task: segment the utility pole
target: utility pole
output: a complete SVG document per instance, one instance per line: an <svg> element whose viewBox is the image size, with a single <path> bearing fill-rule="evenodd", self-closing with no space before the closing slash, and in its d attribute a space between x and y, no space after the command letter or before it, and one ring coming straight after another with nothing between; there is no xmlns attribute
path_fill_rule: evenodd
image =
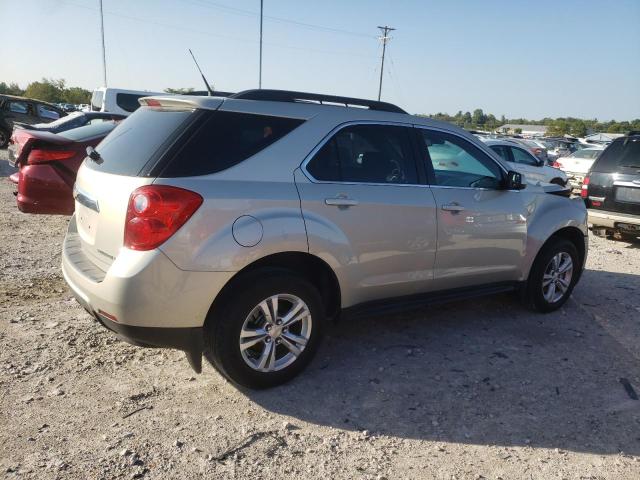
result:
<svg viewBox="0 0 640 480"><path fill-rule="evenodd" d="M107 87L107 83L106 60L105 45L104 32L103 9L103 4L102 0L99 0L100 14L101 35L102 43L102 49L103 69L103 73L104 87Z"/></svg>
<svg viewBox="0 0 640 480"><path fill-rule="evenodd" d="M263 0L260 0L260 29L259 52L259 89L261 89L262 83L262 48L263 26Z"/></svg>
<svg viewBox="0 0 640 480"><path fill-rule="evenodd" d="M379 83L378 102L381 98L382 82L383 80L384 64L386 48L386 44L392 39L388 34L390 31L394 31L396 29L388 26L377 26L382 32L382 36L378 38L383 41L383 50L381 60L381 66Z"/></svg>

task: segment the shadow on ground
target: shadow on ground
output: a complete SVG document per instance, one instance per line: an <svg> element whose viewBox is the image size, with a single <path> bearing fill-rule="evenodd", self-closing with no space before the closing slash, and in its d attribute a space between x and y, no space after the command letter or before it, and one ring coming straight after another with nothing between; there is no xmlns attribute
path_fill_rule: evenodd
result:
<svg viewBox="0 0 640 480"><path fill-rule="evenodd" d="M310 368L292 383L276 389L244 393L266 409L316 424L406 438L503 446L524 445L608 454L617 453L640 454L640 401L631 399L618 380L624 376L640 391L640 361L581 304L581 298L597 298L597 292L581 291L579 285L570 301L560 311L545 315L531 313L523 309L512 296L505 295L436 307L408 315L344 321L335 327ZM613 289L620 285L629 291L640 292L640 276L588 270L589 284ZM614 308L622 316L632 305L620 304ZM636 322L634 335L640 334L640 324Z"/></svg>

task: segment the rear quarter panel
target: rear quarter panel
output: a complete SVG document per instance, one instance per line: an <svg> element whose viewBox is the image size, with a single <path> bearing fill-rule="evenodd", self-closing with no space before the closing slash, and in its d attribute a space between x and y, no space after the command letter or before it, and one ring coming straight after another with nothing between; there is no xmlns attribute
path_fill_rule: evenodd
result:
<svg viewBox="0 0 640 480"><path fill-rule="evenodd" d="M171 185L198 192L204 199L203 204L188 222L160 248L180 269L195 271L238 271L253 262L271 254L283 252L308 252L307 236L300 209L299 197L293 181L289 182L237 181L214 180L209 176L168 179L158 179L153 183Z"/></svg>

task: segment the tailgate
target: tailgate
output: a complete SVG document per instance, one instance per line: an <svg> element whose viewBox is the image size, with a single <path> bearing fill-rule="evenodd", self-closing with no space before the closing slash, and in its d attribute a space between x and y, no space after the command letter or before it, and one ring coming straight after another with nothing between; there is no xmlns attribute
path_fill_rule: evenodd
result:
<svg viewBox="0 0 640 480"><path fill-rule="evenodd" d="M589 202L589 208L613 212L629 214L640 215L640 176L636 175L631 175L617 174L593 172L590 177L590 183L588 192Z"/></svg>
<svg viewBox="0 0 640 480"><path fill-rule="evenodd" d="M130 177L105 173L87 168L84 164L79 170L74 191L77 229L81 240L81 247L86 256L105 272L115 258L123 244L125 219L129 198L132 191L141 186L151 184L154 179L147 177Z"/></svg>

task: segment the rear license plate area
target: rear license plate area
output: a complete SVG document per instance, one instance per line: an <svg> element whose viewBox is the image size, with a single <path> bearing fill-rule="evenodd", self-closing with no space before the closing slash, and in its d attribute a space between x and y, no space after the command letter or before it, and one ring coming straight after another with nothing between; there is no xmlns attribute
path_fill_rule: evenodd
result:
<svg viewBox="0 0 640 480"><path fill-rule="evenodd" d="M640 204L640 188L628 187L617 187L615 197L617 202L632 203L636 203Z"/></svg>

